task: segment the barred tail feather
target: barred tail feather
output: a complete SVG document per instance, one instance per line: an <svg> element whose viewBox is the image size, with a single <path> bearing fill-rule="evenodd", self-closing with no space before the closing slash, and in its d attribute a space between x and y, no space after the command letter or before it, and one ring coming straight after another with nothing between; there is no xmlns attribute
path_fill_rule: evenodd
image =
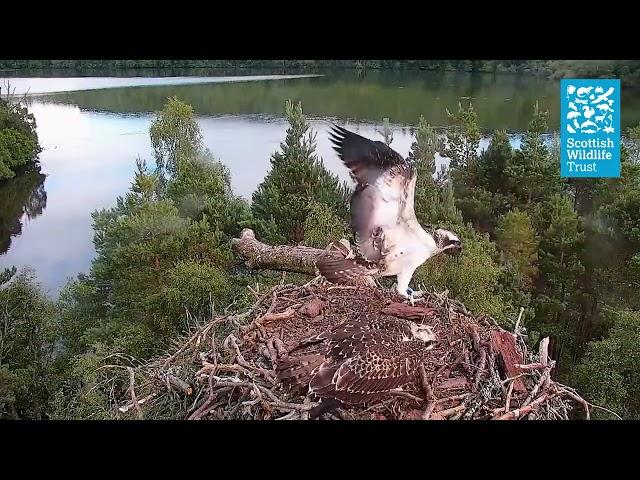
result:
<svg viewBox="0 0 640 480"><path fill-rule="evenodd" d="M276 366L276 374L279 381L287 388L306 388L313 377L325 360L324 356L316 354L291 357L290 356L279 359Z"/></svg>

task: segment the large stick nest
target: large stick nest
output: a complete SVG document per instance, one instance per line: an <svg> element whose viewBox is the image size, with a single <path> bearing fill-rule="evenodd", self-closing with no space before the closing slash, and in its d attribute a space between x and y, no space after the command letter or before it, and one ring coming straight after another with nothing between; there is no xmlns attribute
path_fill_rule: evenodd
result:
<svg viewBox="0 0 640 480"><path fill-rule="evenodd" d="M550 376L555 364L547 355L548 339L541 341L539 352L529 352L518 329L513 333L502 330L490 317L473 315L459 302L448 298L447 293L429 293L419 306L411 307L392 294L364 287L326 285L315 282L303 286L281 285L258 297L252 308L243 314L216 317L193 330L172 354L135 369L129 369L130 383L126 398L117 409L120 416L155 417L154 410L171 411L176 418L201 419L308 419L309 411L318 404L306 394L293 394L281 385L275 375L276 362L301 340L365 313L370 316L391 315L431 325L439 340L413 385L389 395L373 404L336 410L321 417L327 419L568 419L577 403L581 407L573 413L589 418L588 404L572 389L554 381ZM294 354L306 354L323 347L315 344Z"/></svg>

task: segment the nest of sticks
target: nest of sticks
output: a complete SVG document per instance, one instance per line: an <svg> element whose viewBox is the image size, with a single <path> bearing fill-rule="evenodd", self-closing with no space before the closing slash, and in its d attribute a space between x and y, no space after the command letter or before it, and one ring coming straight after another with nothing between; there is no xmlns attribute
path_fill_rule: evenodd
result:
<svg viewBox="0 0 640 480"><path fill-rule="evenodd" d="M244 314L216 317L194 329L171 354L134 369L129 367L130 383L125 397L117 406L117 416L145 418L158 417L154 411L163 410L163 416L191 419L308 419L310 410L319 404L306 394L293 394L278 382L275 372L276 360L297 345L299 341L362 314L399 317L431 325L439 340L413 384L372 404L335 410L321 415L321 419L413 420L474 419L489 420L589 418L589 404L574 390L553 380L551 375L556 363L548 358L548 339L543 339L537 352L529 351L517 324L514 332L504 331L490 317L472 314L460 303L448 297L447 292L426 294L422 303L412 307L394 295L375 288L329 285L317 279L303 286L279 285L262 295L256 294L256 303ZM304 354L322 346L313 345L299 352Z"/></svg>

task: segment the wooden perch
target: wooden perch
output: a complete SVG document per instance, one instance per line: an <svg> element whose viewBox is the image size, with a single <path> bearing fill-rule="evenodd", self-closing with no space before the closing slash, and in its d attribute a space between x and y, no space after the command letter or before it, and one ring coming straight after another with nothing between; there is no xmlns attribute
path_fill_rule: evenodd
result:
<svg viewBox="0 0 640 480"><path fill-rule="evenodd" d="M325 256L330 254L326 250L303 246L289 246L285 245L273 246L261 242L256 239L253 230L249 229L244 229L241 233L239 238L235 238L231 241L233 249L246 260L247 265L251 268L256 269L268 269L313 275L316 275L316 261Z"/></svg>

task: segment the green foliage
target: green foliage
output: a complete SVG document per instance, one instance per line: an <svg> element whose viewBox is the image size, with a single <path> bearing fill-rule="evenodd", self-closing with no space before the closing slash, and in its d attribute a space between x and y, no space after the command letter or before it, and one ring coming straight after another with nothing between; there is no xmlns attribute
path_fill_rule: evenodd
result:
<svg viewBox="0 0 640 480"><path fill-rule="evenodd" d="M177 173L181 162L190 161L202 148L202 136L191 106L180 101L175 96L168 100L161 112L159 112L150 127L150 136L157 168L162 175L166 171L171 177Z"/></svg>
<svg viewBox="0 0 640 480"><path fill-rule="evenodd" d="M97 287L95 279L81 273L76 280L71 280L64 286L59 295L58 304L60 319L60 332L62 344L66 357L79 354L89 349L95 332L109 319L112 306L103 300L103 289Z"/></svg>
<svg viewBox="0 0 640 480"><path fill-rule="evenodd" d="M227 272L233 257L225 239L237 231L232 213L249 210L232 195L228 171L202 149L200 132L191 108L172 98L150 128L158 169L151 173L142 159L137 161L137 171L130 190L124 197L118 198L116 207L93 213L96 256L89 276L82 276L65 287L60 297L61 327L64 334L65 357L75 365L69 375L77 377L77 381L63 385L56 395L68 395L81 404L94 404L89 400L98 393L92 390L82 393L87 376L91 377L92 353L98 349L106 355L112 352L124 352L142 359L162 351L171 339L188 327L188 318L205 318L230 301L231 289Z"/></svg>
<svg viewBox="0 0 640 480"><path fill-rule="evenodd" d="M623 142L626 149L626 153L627 161L631 164L636 166L640 166L640 125L634 127L628 128L626 134L623 139Z"/></svg>
<svg viewBox="0 0 640 480"><path fill-rule="evenodd" d="M511 162L507 166L505 171L513 198L513 205L525 209L529 208L532 202L539 202L550 196L560 192L561 184L559 174L559 158L551 152L544 142L542 135L548 131L547 122L548 112L540 110L536 102L532 119L522 141L521 148L513 153Z"/></svg>
<svg viewBox="0 0 640 480"><path fill-rule="evenodd" d="M508 212L514 202L512 184L517 183L506 175L507 168L511 165L514 153L505 131L496 131L487 149L482 152L478 161L471 164L464 168L455 167L451 173L455 187L456 203L463 213L465 220L470 221L475 227L484 232L493 232L496 226L496 219Z"/></svg>
<svg viewBox="0 0 640 480"><path fill-rule="evenodd" d="M530 216L526 213L516 209L508 213L500 219L496 233L496 244L504 256L503 263L512 263L515 268L518 286L522 289L527 290L531 289L538 270L537 264L538 258L538 244Z"/></svg>
<svg viewBox="0 0 640 480"><path fill-rule="evenodd" d="M324 248L332 242L341 240L343 238L348 238L349 235L347 226L343 219L339 218L326 204L313 201L308 206L308 215L304 224L304 235L303 244L307 246L319 248Z"/></svg>
<svg viewBox="0 0 640 480"><path fill-rule="evenodd" d="M6 283L10 281L14 276L16 274L17 270L15 266L14 266L10 268L6 268L1 272L0 273L0 287L1 287Z"/></svg>
<svg viewBox="0 0 640 480"><path fill-rule="evenodd" d="M478 234L470 225L461 230L457 230L464 243L463 252L458 256L440 255L431 259L418 269L414 277L416 282L430 288L434 288L438 291L448 289L452 296L462 301L470 310L494 316L498 320L505 321L510 313L499 293L499 287L498 283L501 273L500 267L493 259L496 254L495 246L486 235Z"/></svg>
<svg viewBox="0 0 640 480"><path fill-rule="evenodd" d="M626 419L640 419L640 341L640 311L622 311L607 309L604 314L612 319L613 325L606 339L591 342L583 359L570 376L572 382L585 398L593 404L604 406ZM594 418L613 419L613 415L599 409L592 410Z"/></svg>
<svg viewBox="0 0 640 480"><path fill-rule="evenodd" d="M55 420L77 420L81 419L94 420L109 420L114 419L112 395L117 391L124 392L123 382L117 377L118 369L105 369L105 358L109 357L102 345L97 344L92 351L72 357L65 366L65 370L57 389L51 396L51 418ZM118 360L115 356L110 358L111 362L117 364Z"/></svg>
<svg viewBox="0 0 640 480"><path fill-rule="evenodd" d="M54 304L46 297L31 271L22 271L0 288L0 419L37 419L46 418L48 403L48 378L52 361L57 330L54 320L56 312ZM5 270L2 280L7 281L16 270Z"/></svg>
<svg viewBox="0 0 640 480"><path fill-rule="evenodd" d="M640 61L634 60L554 60L546 62L544 69L551 73L552 78L621 78L624 86L636 86L640 84Z"/></svg>
<svg viewBox="0 0 640 480"><path fill-rule="evenodd" d="M555 355L560 361L559 367L567 367L561 360L569 361L576 357L580 327L582 284L581 280L585 270L582 260L584 245L584 234L580 217L575 213L569 200L561 195L556 195L547 202L538 205L535 222L540 233L540 238L538 254L540 275L535 300L536 317L535 328L545 335L552 335L556 338Z"/></svg>
<svg viewBox="0 0 640 480"><path fill-rule="evenodd" d="M436 153L443 150L444 146L434 129L427 123L423 116L420 116L409 155L416 163L417 175L415 193L415 212L420 224L434 224L441 221L441 212L437 210L443 204L437 200L440 194L434 178L436 170L435 159Z"/></svg>
<svg viewBox="0 0 640 480"><path fill-rule="evenodd" d="M177 318L184 317L185 311L197 318L209 318L223 306L227 304L231 293L231 288L228 277L224 270L205 261L199 260L179 261L169 273L167 284L163 292L164 300L166 306L164 312Z"/></svg>
<svg viewBox="0 0 640 480"><path fill-rule="evenodd" d="M443 154L447 157L451 159L451 169L474 167L477 164L479 144L481 136L479 127L477 121L477 114L474 110L471 104L465 110L459 102L458 107L458 112L454 113L447 111L451 124L450 128L447 131L447 142Z"/></svg>
<svg viewBox="0 0 640 480"><path fill-rule="evenodd" d="M251 213L249 204L242 198L233 194L231 186L231 176L228 167L212 158L210 152L206 151L193 158L188 162L184 162L168 186L167 195L179 209L180 215L196 220L200 220L206 216L210 223L217 226L226 238L235 236L239 233L241 224L250 221Z"/></svg>
<svg viewBox="0 0 640 480"><path fill-rule="evenodd" d="M492 188L493 184L492 174L504 168L504 164L508 162L511 154L511 149L506 134L502 132L497 132L487 150L479 154L480 131L477 122L477 115L470 104L467 110L463 110L461 105L457 114L448 113L452 124L447 133L447 147L444 155L450 158L450 175L453 186L456 205L460 210L465 221L469 221L482 232L491 232L495 227L495 220L504 208L504 194Z"/></svg>
<svg viewBox="0 0 640 480"><path fill-rule="evenodd" d="M286 113L289 124L285 140L281 145L281 151L274 153L271 159L271 169L252 197L253 228L263 240L275 243L284 240L289 243L297 244L305 238L304 223L309 214L309 204L313 201L324 204L340 218L346 218L348 193L345 185L340 183L337 177L326 170L322 162L315 154L315 134L304 117L301 104L294 104L290 100L286 104Z"/></svg>
<svg viewBox="0 0 640 480"><path fill-rule="evenodd" d="M35 119L21 103L0 99L0 181L14 177L16 172L27 164L35 162L37 156L40 152L36 130Z"/></svg>
<svg viewBox="0 0 640 480"><path fill-rule="evenodd" d="M202 145L200 131L190 107L172 97L150 128L158 168L152 172L140 158L130 191L123 197L119 197L114 208L93 213L95 255L90 274L70 282L61 293L59 304L64 351L56 365L58 379L52 401L53 416L57 418L111 418L112 393L127 389L126 380L105 372L105 362L117 365L116 371L126 366L122 352L133 358L144 360L163 351L172 340L190 327L194 321L205 319L226 307L232 300L235 290L229 273L234 260L228 240L239 231L239 223L250 216L248 203L232 194L228 169L212 158Z"/></svg>
<svg viewBox="0 0 640 480"><path fill-rule="evenodd" d="M97 256L91 271L97 284L101 285L113 307L112 315L132 321L145 323L153 333L164 339L180 331L183 325L179 311L168 309L164 301L167 289L176 288L170 282L180 261L185 258L197 262L205 262L224 268L230 263L230 255L221 243L221 234L213 229L206 219L195 222L180 216L178 210L169 199L143 203L128 211L104 211L94 214L95 243ZM222 301L226 291L215 290L211 292L217 300ZM198 305L184 305L184 307L199 313ZM171 305L180 296L173 292ZM219 282L213 282L212 286L218 286Z"/></svg>
<svg viewBox="0 0 640 480"><path fill-rule="evenodd" d="M495 246L486 235L479 234L469 225L465 225L460 211L456 206L453 183L447 172L441 172L437 182L432 179L435 169L435 153L443 148L442 142L432 128L420 117L415 139L410 154L416 160L418 177L416 187L415 211L420 223L438 225L453 230L461 237L464 247L460 256L441 255L431 259L419 268L414 275L414 280L428 288L440 290L448 289L454 296L464 302L472 310L489 314L503 321L509 315L508 308L499 292L500 267L494 259L496 252ZM471 153L474 148L475 136L478 130L474 124L474 113L470 107L469 111L461 111L456 120L464 121L464 128L457 132L450 131L447 136L448 146L445 150L450 155L455 155L459 165L476 157ZM466 137L466 132L470 132L471 138Z"/></svg>
<svg viewBox="0 0 640 480"><path fill-rule="evenodd" d="M437 196L429 207L429 214L424 217L432 220L430 222L444 228L454 229L464 224L461 211L457 208L454 193L453 185L450 179L445 180L441 179L441 183L438 189Z"/></svg>

